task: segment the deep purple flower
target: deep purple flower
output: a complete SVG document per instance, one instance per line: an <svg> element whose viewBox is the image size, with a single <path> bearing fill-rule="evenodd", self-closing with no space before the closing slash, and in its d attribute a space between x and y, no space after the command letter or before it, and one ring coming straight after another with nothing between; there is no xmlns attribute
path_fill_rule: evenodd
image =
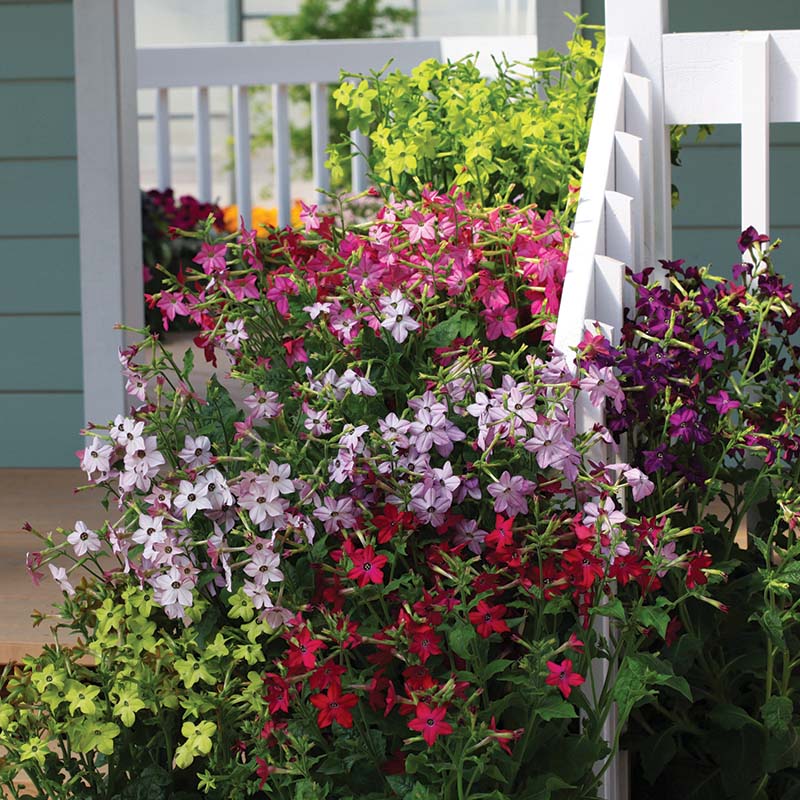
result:
<svg viewBox="0 0 800 800"><path fill-rule="evenodd" d="M740 252L742 253L746 252L751 245L755 243L762 243L769 242L769 237L763 234L759 234L753 226L750 226L740 234L737 244Z"/></svg>
<svg viewBox="0 0 800 800"><path fill-rule="evenodd" d="M642 454L644 458L644 472L651 473L661 470L666 474L671 472L677 460L676 456L668 452L668 448L666 444L662 444L657 446L654 450L645 450Z"/></svg>

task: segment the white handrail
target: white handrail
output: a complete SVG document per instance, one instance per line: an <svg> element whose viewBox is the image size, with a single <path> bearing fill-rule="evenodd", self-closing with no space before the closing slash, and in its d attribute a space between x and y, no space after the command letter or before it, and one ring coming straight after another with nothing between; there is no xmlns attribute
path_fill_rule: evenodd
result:
<svg viewBox="0 0 800 800"><path fill-rule="evenodd" d="M259 44L243 43L170 47L141 47L137 52L138 88L156 90L156 139L159 188L167 188L172 180L169 127L169 89L192 86L196 91L195 113L198 193L203 201L212 198L208 87L228 87L233 90L235 185L240 217L249 225L253 199L250 151L249 86L273 86L274 194L277 200L279 225L290 221L291 191L288 102L287 86L309 84L312 96L312 169L319 203L330 186L330 173L325 167L329 130L326 86L340 82L340 72L365 73L381 69L391 61L391 68L408 72L427 58L455 61L478 52L477 66L485 76L495 74L494 59L504 57L511 61L527 61L537 53L537 36L491 36L410 39L346 40ZM352 189L358 193L367 188L368 137L357 132L352 136Z"/></svg>

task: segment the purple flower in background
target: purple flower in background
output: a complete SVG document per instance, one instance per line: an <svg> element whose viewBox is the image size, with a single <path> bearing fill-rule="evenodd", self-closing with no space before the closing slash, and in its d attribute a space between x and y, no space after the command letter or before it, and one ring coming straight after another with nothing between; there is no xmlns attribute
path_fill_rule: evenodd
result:
<svg viewBox="0 0 800 800"><path fill-rule="evenodd" d="M661 470L666 474L671 472L677 460L677 457L668 452L668 448L666 444L662 444L651 450L646 450L642 452L644 459L644 472L649 473Z"/></svg>

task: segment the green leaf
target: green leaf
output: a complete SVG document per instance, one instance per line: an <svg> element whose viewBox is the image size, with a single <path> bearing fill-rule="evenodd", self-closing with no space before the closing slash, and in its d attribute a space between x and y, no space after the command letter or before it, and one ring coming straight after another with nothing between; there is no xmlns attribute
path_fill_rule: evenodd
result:
<svg viewBox="0 0 800 800"><path fill-rule="evenodd" d="M503 672L509 666L515 662L507 659L497 659L486 666L486 667L482 672L482 677L484 681L487 681L499 673Z"/></svg>
<svg viewBox="0 0 800 800"><path fill-rule="evenodd" d="M470 655L470 645L476 638L476 633L471 624L464 622L458 622L447 634L448 641L453 651L459 656L467 659Z"/></svg>
<svg viewBox="0 0 800 800"><path fill-rule="evenodd" d="M413 789L404 796L403 800L438 800L435 794L431 792L428 788L419 783L415 783Z"/></svg>
<svg viewBox="0 0 800 800"><path fill-rule="evenodd" d="M425 338L425 346L433 349L447 346L455 339L459 336L462 324L463 311L459 311L451 317L431 328Z"/></svg>
<svg viewBox="0 0 800 800"><path fill-rule="evenodd" d="M642 764L646 780L652 785L661 774L667 765L677 753L677 745L672 734L672 727L647 740L641 752Z"/></svg>
<svg viewBox="0 0 800 800"><path fill-rule="evenodd" d="M668 612L661 608L654 606L642 606L637 611L635 619L645 627L650 628L654 628L663 639L665 637L670 618Z"/></svg>
<svg viewBox="0 0 800 800"><path fill-rule="evenodd" d="M800 584L800 563L794 562L790 562L784 566L776 576L777 580L795 585Z"/></svg>
<svg viewBox="0 0 800 800"><path fill-rule="evenodd" d="M547 697L542 706L536 708L534 713L546 722L555 719L571 719L577 717L577 713L574 706L570 703L557 697Z"/></svg>
<svg viewBox="0 0 800 800"><path fill-rule="evenodd" d="M787 731L792 718L793 704L790 698L782 696L774 696L769 698L765 704L761 707L761 715L766 725L771 731L778 732Z"/></svg>
<svg viewBox="0 0 800 800"><path fill-rule="evenodd" d="M768 608L763 613L759 619L760 624L769 637L773 645L777 647L785 647L782 621L779 613L773 608Z"/></svg>
<svg viewBox="0 0 800 800"><path fill-rule="evenodd" d="M194 353L193 348L189 347L184 354L183 359L183 378L188 379L191 375L194 364Z"/></svg>
<svg viewBox="0 0 800 800"><path fill-rule="evenodd" d="M732 704L725 703L715 706L710 712L709 717L716 725L724 730L739 730L748 725L759 725L759 723L742 708Z"/></svg>
<svg viewBox="0 0 800 800"><path fill-rule="evenodd" d="M618 597L614 597L607 602L597 607L590 609L590 614L595 614L609 617L617 619L621 621L625 621L625 611L621 601Z"/></svg>

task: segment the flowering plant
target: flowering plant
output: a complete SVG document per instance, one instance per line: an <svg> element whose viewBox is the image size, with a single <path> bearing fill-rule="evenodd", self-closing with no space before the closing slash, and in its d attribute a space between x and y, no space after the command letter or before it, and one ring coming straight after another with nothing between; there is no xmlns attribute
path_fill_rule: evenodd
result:
<svg viewBox="0 0 800 800"><path fill-rule="evenodd" d="M188 315L202 329L197 339L211 360L219 348L229 353L244 394L241 409L215 380L202 392L191 383L191 357L178 366L155 336L121 354L137 408L89 434L81 462L92 484L104 487L120 515L97 532L82 526L50 536L28 566L38 580L46 566L66 593L59 624L80 635L77 647L52 647L6 676L0 742L8 754L0 773L7 786L21 767L52 797L171 797L188 790L219 798L237 796L436 799L592 798L618 742L604 740L604 725L615 713L623 723L636 705L667 693L689 695L688 685L658 653L676 609L689 597L705 597L706 565L694 552L676 553L674 544L693 533L674 524L674 509L643 504L655 489L645 472L624 462L603 425L584 432L576 428L576 401L620 407L624 395L609 366L573 373L549 345L565 267L565 236L553 219L530 208L471 209L460 194L425 191L420 201L387 203L372 224L345 230L310 206L303 209L304 230L276 231L263 242L251 231L221 240L205 235L195 270L160 294L165 314ZM95 576L75 586L76 565L87 567ZM681 588L667 599L660 590L667 579Z"/></svg>
<svg viewBox="0 0 800 800"><path fill-rule="evenodd" d="M796 698L800 644L797 633L800 570L796 532L799 511L800 389L798 382L798 350L792 337L800 327L800 311L789 287L773 269L772 256L776 246L750 228L738 239L743 262L734 266L732 278L716 277L708 267L687 267L682 261L663 263L663 282L650 269L631 277L635 297L618 348L607 348L598 337L586 337L581 357L586 370L613 368L625 394L624 402L608 406L608 424L615 433L625 435L636 466L650 474L655 491L641 502L648 514L667 504L681 507L672 519L695 531L686 544L712 585L711 598L725 613L694 603L683 606L671 626L671 645L662 655L693 689L693 703L674 695L638 713L628 741L639 753L640 792L650 797L670 797L699 790L707 797L789 797L798 791L797 769L800 763ZM667 598L682 590L680 584L664 582Z"/></svg>
<svg viewBox="0 0 800 800"><path fill-rule="evenodd" d="M165 270L176 277L197 253L198 245L196 240L176 235L177 230L194 230L212 214L214 221L214 230L223 231L223 211L215 204L201 202L188 194L176 199L172 189L161 190L153 189L141 194L143 267L143 279L145 294L157 293L162 288ZM154 331L162 331L162 313L148 304L145 310L145 317L148 327Z"/></svg>
<svg viewBox="0 0 800 800"><path fill-rule="evenodd" d="M497 64L497 74L485 80L472 57L451 64L428 59L407 74L397 71L384 74L352 75L334 92L335 103L349 114L349 128L369 135L371 148L367 158L375 184L407 193L418 191L418 185L428 183L442 187L458 183L478 201L488 205L513 198L552 209L560 218L574 208L572 188L580 183L602 57L602 34L597 31L598 45L582 34L593 27L576 18L576 30L564 53L551 50L538 53L529 63ZM330 147L330 163L334 180L342 173L350 159L349 137Z"/></svg>

